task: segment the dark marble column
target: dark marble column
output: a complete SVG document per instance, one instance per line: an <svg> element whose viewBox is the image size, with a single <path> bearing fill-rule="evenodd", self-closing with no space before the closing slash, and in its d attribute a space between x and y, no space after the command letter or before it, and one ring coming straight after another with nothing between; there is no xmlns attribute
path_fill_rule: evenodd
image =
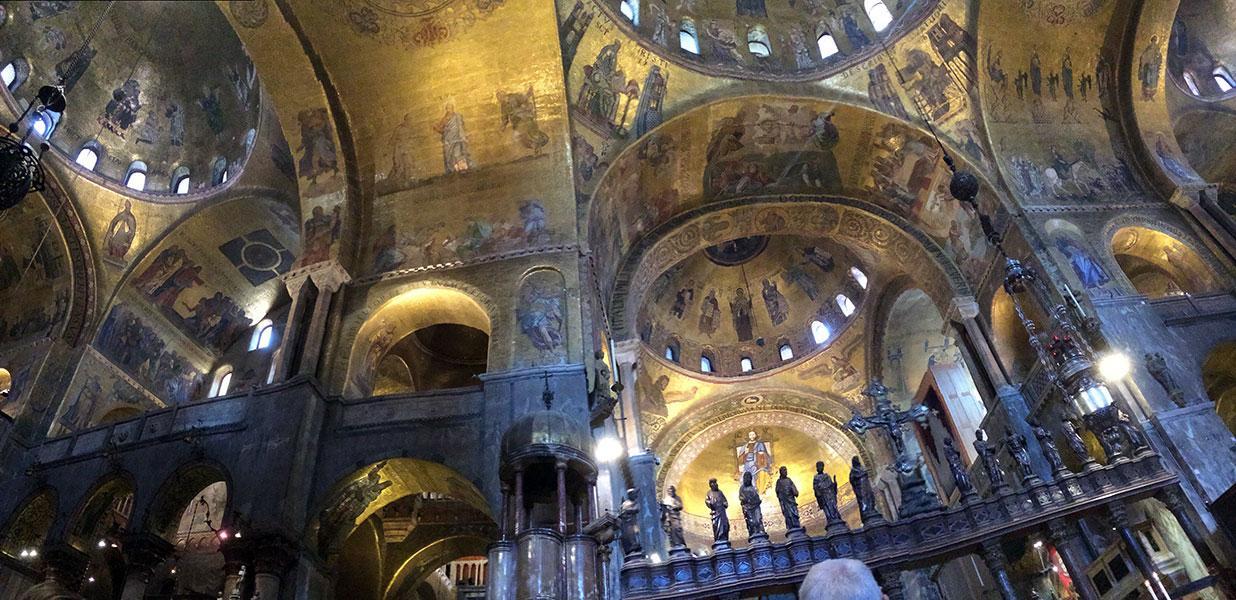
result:
<svg viewBox="0 0 1236 600"><path fill-rule="evenodd" d="M1089 577L1086 570L1088 562L1083 556L1078 546L1081 542L1080 537L1074 527L1062 519L1054 519L1048 523L1050 538L1060 556L1081 600L1099 600L1100 596Z"/></svg>
<svg viewBox="0 0 1236 600"><path fill-rule="evenodd" d="M522 467L517 467L514 473L514 501L515 505L514 510L514 533L517 537L524 529L525 512L524 505L524 473Z"/></svg>
<svg viewBox="0 0 1236 600"><path fill-rule="evenodd" d="M264 534L253 539L254 590L262 598L272 598L276 599L280 597L280 587L283 576L296 561L297 555L296 544L280 535L272 534Z"/></svg>
<svg viewBox="0 0 1236 600"><path fill-rule="evenodd" d="M901 571L893 568L881 568L876 573L877 579L886 597L890 600L905 600L904 588L901 579Z"/></svg>
<svg viewBox="0 0 1236 600"><path fill-rule="evenodd" d="M566 480L566 472L567 464L559 460L556 465L558 523L558 533L565 535L567 527L567 503Z"/></svg>
<svg viewBox="0 0 1236 600"><path fill-rule="evenodd" d="M1170 600L1170 595L1163 583L1163 578L1156 570L1149 554L1135 533L1131 530L1127 510L1122 502L1113 502L1107 506L1112 517L1112 521L1118 532L1135 566L1148 583L1148 588L1156 600Z"/></svg>
<svg viewBox="0 0 1236 600"><path fill-rule="evenodd" d="M1228 598L1236 598L1236 573L1226 568L1220 563L1207 542L1204 535L1190 513L1188 500L1181 488L1177 486L1161 491L1156 497L1163 502L1172 514L1199 556L1210 576L1214 577L1217 586Z"/></svg>
<svg viewBox="0 0 1236 600"><path fill-rule="evenodd" d="M123 552L126 564L126 572L122 600L141 600L145 595L147 586L156 568L173 553L174 547L171 543L156 535L149 533L133 533L125 536L123 540Z"/></svg>
<svg viewBox="0 0 1236 600"><path fill-rule="evenodd" d="M1006 556L1001 548L999 539L988 539L981 543L982 556L990 571L997 588L1003 600L1018 600L1008 572L1008 565Z"/></svg>

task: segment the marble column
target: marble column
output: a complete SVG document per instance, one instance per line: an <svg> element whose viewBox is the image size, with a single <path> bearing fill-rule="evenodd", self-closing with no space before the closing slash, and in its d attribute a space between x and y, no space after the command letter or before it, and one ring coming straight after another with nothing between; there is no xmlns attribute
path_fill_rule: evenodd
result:
<svg viewBox="0 0 1236 600"><path fill-rule="evenodd" d="M278 535L264 535L255 540L253 549L254 581L254 592L263 600L278 599L282 578L296 558L296 548L294 543Z"/></svg>
<svg viewBox="0 0 1236 600"><path fill-rule="evenodd" d="M1112 518L1112 522L1120 536L1128 553L1133 561L1135 566L1148 583L1147 587L1155 600L1170 600L1171 597L1164 584L1162 575L1158 573L1149 554L1135 533L1131 530L1127 510L1123 502L1112 502L1107 507Z"/></svg>
<svg viewBox="0 0 1236 600"><path fill-rule="evenodd" d="M567 507L566 474L567 464L563 461L559 461L555 463L556 471L556 495L558 515L558 532L563 535L566 535L567 523Z"/></svg>
<svg viewBox="0 0 1236 600"><path fill-rule="evenodd" d="M343 267L336 262L331 261L312 266L309 274L318 292L313 308L312 317L302 338L301 360L296 373L316 376L323 347L324 338L332 300L342 286L351 281L351 277Z"/></svg>
<svg viewBox="0 0 1236 600"><path fill-rule="evenodd" d="M1017 600L1017 596L1008 572L1007 558L1000 546L1000 539L988 539L982 542L981 547L983 558L991 573L1002 600Z"/></svg>
<svg viewBox="0 0 1236 600"><path fill-rule="evenodd" d="M156 568L173 553L174 547L171 543L156 535L149 533L133 533L125 536L123 540L123 550L126 566L125 581L121 600L143 600L147 586Z"/></svg>
<svg viewBox="0 0 1236 600"><path fill-rule="evenodd" d="M658 462L656 456L650 453L640 453L630 457L628 462L632 479L631 485L639 490L639 514L640 538L642 549L645 555L667 558L665 541L660 524L660 513L659 496L656 489L656 469Z"/></svg>
<svg viewBox="0 0 1236 600"><path fill-rule="evenodd" d="M291 364L296 354L295 347L299 342L300 324L309 308L307 300L309 289L305 284L309 281L309 277L303 273L291 272L281 278L288 293L291 298L291 304L286 319L282 334L279 338L277 348L272 356L273 370L272 383L277 383L285 381L295 372L295 366Z"/></svg>
<svg viewBox="0 0 1236 600"><path fill-rule="evenodd" d="M524 497L524 472L522 467L517 467L514 472L514 517L513 532L516 537L523 531L525 518Z"/></svg>
<svg viewBox="0 0 1236 600"><path fill-rule="evenodd" d="M1207 542L1205 536L1190 512L1190 504L1183 490L1179 487L1173 487L1162 491L1156 496L1165 505L1175 518L1178 524L1194 548L1209 574L1214 577L1220 590L1227 596L1231 598L1236 598L1236 574L1232 573L1221 564Z"/></svg>
<svg viewBox="0 0 1236 600"><path fill-rule="evenodd" d="M972 296L954 297L950 304L949 319L960 327L959 333L963 333L988 379L995 388L1010 384L1008 377L998 359L990 340L977 320L980 310L976 299Z"/></svg>
<svg viewBox="0 0 1236 600"><path fill-rule="evenodd" d="M1081 600L1099 600L1100 596L1089 577L1086 570L1088 562L1082 555L1079 546L1082 542L1074 526L1061 519L1055 519L1048 522L1050 538L1060 557L1074 585L1076 592Z"/></svg>
<svg viewBox="0 0 1236 600"><path fill-rule="evenodd" d="M637 376L636 369L642 346L638 338L615 343L614 362L622 388L619 394L619 414L614 416L622 438L625 442L628 456L640 453L643 449L640 424L640 413L635 382Z"/></svg>
<svg viewBox="0 0 1236 600"><path fill-rule="evenodd" d="M905 600L905 596L904 587L901 578L901 571L894 568L881 568L875 574L880 586L888 600Z"/></svg>

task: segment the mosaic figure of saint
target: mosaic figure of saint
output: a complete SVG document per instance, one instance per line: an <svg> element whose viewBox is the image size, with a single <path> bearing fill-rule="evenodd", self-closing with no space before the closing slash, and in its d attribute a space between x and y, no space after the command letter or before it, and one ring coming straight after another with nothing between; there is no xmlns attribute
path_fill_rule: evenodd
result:
<svg viewBox="0 0 1236 600"><path fill-rule="evenodd" d="M1108 282L1109 278L1102 266L1094 259L1075 241L1067 237L1061 236L1055 240L1057 249L1067 258L1080 282L1087 288L1098 287Z"/></svg>
<svg viewBox="0 0 1236 600"><path fill-rule="evenodd" d="M107 233L104 240L108 256L115 259L123 260L131 246L136 232L136 220L131 210L131 201L126 199L122 210L114 216L108 226Z"/></svg>
<svg viewBox="0 0 1236 600"><path fill-rule="evenodd" d="M456 111L453 103L449 102L445 105L445 111L443 116L434 126L434 130L441 135L445 173L461 173L471 169L475 166L470 154L469 145L465 130L463 117Z"/></svg>
<svg viewBox="0 0 1236 600"><path fill-rule="evenodd" d="M1152 100L1156 93L1162 69L1163 56L1158 36L1152 36L1150 42L1142 52L1139 58L1137 77L1140 83L1142 100Z"/></svg>
<svg viewBox="0 0 1236 600"><path fill-rule="evenodd" d="M785 321L788 315L789 309L789 304L786 298L779 290L776 283L764 278L762 285L762 295L771 320L774 325L779 325Z"/></svg>
<svg viewBox="0 0 1236 600"><path fill-rule="evenodd" d="M137 80L129 79L113 91L112 98L106 105L104 115L99 118L100 125L123 139L127 130L137 119L142 106L140 98L141 89L140 84Z"/></svg>
<svg viewBox="0 0 1236 600"><path fill-rule="evenodd" d="M737 461L736 478L741 479L744 474L751 474L757 490L762 494L770 487L773 470L773 455L771 449L771 442L765 441L753 430L747 433L747 442L735 448Z"/></svg>
<svg viewBox="0 0 1236 600"><path fill-rule="evenodd" d="M544 146L548 144L549 138L538 126L536 119L537 115L534 90L530 84L524 93L499 93L498 97L502 118L502 128L505 129L509 126L512 130L514 140L525 148L531 150L534 156L539 156Z"/></svg>
<svg viewBox="0 0 1236 600"><path fill-rule="evenodd" d="M707 335L712 335L717 330L719 322L720 309L715 290L709 290L708 294L701 303L701 313L699 319L699 331Z"/></svg>
<svg viewBox="0 0 1236 600"><path fill-rule="evenodd" d="M730 302L733 324L739 340L748 341L753 338L752 309L752 301L743 288L736 288L734 296Z"/></svg>

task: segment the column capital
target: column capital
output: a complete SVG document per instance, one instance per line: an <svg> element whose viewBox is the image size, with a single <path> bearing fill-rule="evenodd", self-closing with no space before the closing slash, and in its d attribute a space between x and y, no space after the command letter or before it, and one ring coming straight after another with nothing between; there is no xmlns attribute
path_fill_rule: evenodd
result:
<svg viewBox="0 0 1236 600"><path fill-rule="evenodd" d="M155 568L174 553L175 546L160 536L147 532L134 532L125 535L122 540L123 553L130 572L137 572L148 578Z"/></svg>
<svg viewBox="0 0 1236 600"><path fill-rule="evenodd" d="M971 320L977 318L979 311L979 304L974 296L959 296L951 299L949 312L948 316L949 320Z"/></svg>
<svg viewBox="0 0 1236 600"><path fill-rule="evenodd" d="M266 534L258 537L255 541L255 546L253 556L254 566L256 574L268 574L280 576L288 570L296 561L298 550L297 544L281 535L275 534Z"/></svg>
<svg viewBox="0 0 1236 600"><path fill-rule="evenodd" d="M336 292L341 287L352 280L351 276L343 266L335 259L319 262L290 271L281 276L282 279L290 294L295 295L303 286L306 281L312 280L315 286L322 291Z"/></svg>
<svg viewBox="0 0 1236 600"><path fill-rule="evenodd" d="M1107 504L1107 508L1112 517L1112 521L1115 526L1119 528L1128 528L1130 524L1127 510L1123 502L1118 501Z"/></svg>
<svg viewBox="0 0 1236 600"><path fill-rule="evenodd" d="M45 578L58 583L64 587L75 591L80 587L81 581L89 562L88 555L66 543L58 542L45 544L42 553L41 563L45 571Z"/></svg>
<svg viewBox="0 0 1236 600"><path fill-rule="evenodd" d="M1169 199L1172 204L1187 211L1191 212L1200 206L1200 202L1199 193L1208 186L1204 185L1192 185L1188 186L1180 186L1174 189Z"/></svg>
<svg viewBox="0 0 1236 600"><path fill-rule="evenodd" d="M1048 522L1049 536L1054 545L1060 546L1067 543L1078 535L1074 528L1068 523L1062 519L1053 519Z"/></svg>
<svg viewBox="0 0 1236 600"><path fill-rule="evenodd" d="M1007 559L1002 549L998 538L987 538L980 543L983 558L990 568L1003 567L1007 564Z"/></svg>
<svg viewBox="0 0 1236 600"><path fill-rule="evenodd" d="M614 343L615 353L615 360L616 364L620 361L628 363L633 362L638 357L641 346L641 341L637 338L619 341Z"/></svg>

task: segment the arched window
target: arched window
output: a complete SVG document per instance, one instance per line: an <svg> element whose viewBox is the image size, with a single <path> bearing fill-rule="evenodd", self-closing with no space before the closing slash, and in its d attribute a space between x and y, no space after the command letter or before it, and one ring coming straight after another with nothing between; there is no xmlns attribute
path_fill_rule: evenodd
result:
<svg viewBox="0 0 1236 600"><path fill-rule="evenodd" d="M191 180L188 174L186 173L179 176L175 181L174 190L176 194L188 194L190 190Z"/></svg>
<svg viewBox="0 0 1236 600"><path fill-rule="evenodd" d="M854 304L850 298L843 294L838 294L835 299L838 306L844 316L849 317L855 312L856 308Z"/></svg>
<svg viewBox="0 0 1236 600"><path fill-rule="evenodd" d="M1219 66L1214 69L1213 73L1214 81L1222 93L1230 92L1233 88L1234 84L1232 77L1225 67Z"/></svg>
<svg viewBox="0 0 1236 600"><path fill-rule="evenodd" d="M700 50L697 31L694 22L689 18L684 17L681 22L679 34L679 40L681 49L696 55L700 54Z"/></svg>
<svg viewBox="0 0 1236 600"><path fill-rule="evenodd" d="M130 166L124 182L127 187L137 191L144 191L146 184L147 168L144 162L140 161L135 161Z"/></svg>
<svg viewBox="0 0 1236 600"><path fill-rule="evenodd" d="M745 373L753 370L753 362L751 358L747 357L742 357L740 360L740 370Z"/></svg>
<svg viewBox="0 0 1236 600"><path fill-rule="evenodd" d="M872 25L875 31L880 32L884 31L893 21L893 16L888 8L882 0L865 0L865 10Z"/></svg>
<svg viewBox="0 0 1236 600"><path fill-rule="evenodd" d="M856 267L851 267L849 273L855 281L862 289L866 289L868 285L868 278L862 270Z"/></svg>
<svg viewBox="0 0 1236 600"><path fill-rule="evenodd" d="M268 348L272 345L274 332L273 322L269 319L262 319L254 328L249 345L249 351L253 351Z"/></svg>
<svg viewBox="0 0 1236 600"><path fill-rule="evenodd" d="M219 157L212 163L211 172L211 180L213 185L220 185L227 182L228 178L227 168L228 166L227 161L224 157Z"/></svg>
<svg viewBox="0 0 1236 600"><path fill-rule="evenodd" d="M823 32L817 39L817 45L821 58L827 58L836 54L839 52L839 48L835 40L831 34L827 32Z"/></svg>
<svg viewBox="0 0 1236 600"><path fill-rule="evenodd" d="M621 0L619 6L620 13L628 19L633 24L638 26L639 12L639 4L638 0Z"/></svg>
<svg viewBox="0 0 1236 600"><path fill-rule="evenodd" d="M667 360L674 362L678 362L679 352L677 344L671 344L666 347L664 355Z"/></svg>
<svg viewBox="0 0 1236 600"><path fill-rule="evenodd" d="M757 25L752 27L748 30L748 49L751 54L758 57L765 58L771 56L771 44L768 35L762 26Z"/></svg>
<svg viewBox="0 0 1236 600"><path fill-rule="evenodd" d="M700 364L700 368L701 372L708 373L713 372L713 366L712 359L707 355L701 355Z"/></svg>
<svg viewBox="0 0 1236 600"><path fill-rule="evenodd" d="M1192 73L1186 70L1183 74L1184 81L1191 94L1200 97L1201 93L1196 80Z"/></svg>
<svg viewBox="0 0 1236 600"><path fill-rule="evenodd" d="M79 150L78 156L75 158L75 162L84 168L93 171L98 161L99 155L95 150L89 147L84 147Z"/></svg>
<svg viewBox="0 0 1236 600"><path fill-rule="evenodd" d="M782 361L787 361L793 359L793 351L791 347L788 343L784 343L779 346L779 355Z"/></svg>
<svg viewBox="0 0 1236 600"><path fill-rule="evenodd" d="M810 328L813 340L817 344L821 344L828 340L830 332L827 326L819 320L815 320L811 322Z"/></svg>
<svg viewBox="0 0 1236 600"><path fill-rule="evenodd" d="M8 90L13 91L19 88L26 80L30 71L29 64L24 58L16 58L0 68L0 81Z"/></svg>
<svg viewBox="0 0 1236 600"><path fill-rule="evenodd" d="M227 394L229 390L233 373L233 368L229 366L225 366L217 370L209 392L209 397L219 397Z"/></svg>
<svg viewBox="0 0 1236 600"><path fill-rule="evenodd" d="M0 80L6 88L11 88L17 78L17 70L15 64L11 62L5 65L0 71Z"/></svg>
<svg viewBox="0 0 1236 600"><path fill-rule="evenodd" d="M43 110L31 114L30 119L31 119L30 126L35 135L41 138L46 139L50 138L61 117L61 113L49 110Z"/></svg>

